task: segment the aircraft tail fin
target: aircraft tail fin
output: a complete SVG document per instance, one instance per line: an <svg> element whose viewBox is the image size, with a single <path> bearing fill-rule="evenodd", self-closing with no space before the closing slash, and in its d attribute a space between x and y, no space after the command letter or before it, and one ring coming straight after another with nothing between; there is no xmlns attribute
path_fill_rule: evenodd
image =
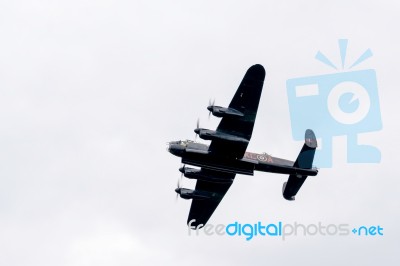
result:
<svg viewBox="0 0 400 266"><path fill-rule="evenodd" d="M315 153L317 146L317 141L315 135L313 131L308 128L305 133L305 142L293 166L293 167L307 169L311 169ZM293 174L289 176L288 181L283 184L283 197L288 200L294 200L297 193L305 181L307 177L306 175L299 175Z"/></svg>

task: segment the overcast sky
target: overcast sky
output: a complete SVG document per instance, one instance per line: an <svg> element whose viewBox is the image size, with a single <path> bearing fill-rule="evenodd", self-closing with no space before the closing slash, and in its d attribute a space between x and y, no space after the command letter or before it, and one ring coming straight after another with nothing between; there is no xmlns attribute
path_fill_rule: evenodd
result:
<svg viewBox="0 0 400 266"><path fill-rule="evenodd" d="M0 0L0 265L31 265L215 265L269 264L274 265L394 265L398 256L400 231L399 198L400 177L397 170L400 126L398 120L400 39L398 29L400 4L396 1L320 1L179 1L122 1L118 0L22 1ZM193 139L197 118L203 127L214 129L220 120L212 116L208 121L207 101L216 98L216 105L227 106L247 69L256 62L264 66L267 74L254 131L249 150L294 160L303 144L292 138L285 81L291 78L338 73L314 59L316 52L321 51L339 65L338 39L348 39L348 59L353 61L369 47L374 55L354 69L376 69L383 128L359 138L379 148L383 157L380 164L346 164L346 137L334 138L333 166L308 179L293 203L283 200L281 188L288 176L257 172L253 177L239 175L209 222L215 224L267 222L345 224L384 227L384 236L367 237L343 236L298 236L286 240L258 237L248 242L242 237L188 236L186 221L191 201L180 199L176 203L174 190L179 176L180 159L165 151L167 140ZM183 179L183 187L193 188L195 182Z"/></svg>

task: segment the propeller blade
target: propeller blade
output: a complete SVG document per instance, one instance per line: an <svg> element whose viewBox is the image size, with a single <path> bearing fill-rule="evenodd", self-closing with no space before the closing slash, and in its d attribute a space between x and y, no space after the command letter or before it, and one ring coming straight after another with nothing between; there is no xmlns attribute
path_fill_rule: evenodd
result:
<svg viewBox="0 0 400 266"><path fill-rule="evenodd" d="M180 181L182 181L185 170L185 164L179 169L181 172Z"/></svg>
<svg viewBox="0 0 400 266"><path fill-rule="evenodd" d="M210 97L209 102L207 109L209 110L208 120L209 119L213 110L213 109L215 102L215 98L211 103L211 99Z"/></svg>
<svg viewBox="0 0 400 266"><path fill-rule="evenodd" d="M200 129L199 128L199 117L197 120L195 134L195 142L197 139L198 132L196 130Z"/></svg>
<svg viewBox="0 0 400 266"><path fill-rule="evenodd" d="M177 184L177 188L175 189L176 195L175 201L177 202L178 200L179 195L180 195L178 191L178 189L180 189L181 188L179 179L178 178Z"/></svg>

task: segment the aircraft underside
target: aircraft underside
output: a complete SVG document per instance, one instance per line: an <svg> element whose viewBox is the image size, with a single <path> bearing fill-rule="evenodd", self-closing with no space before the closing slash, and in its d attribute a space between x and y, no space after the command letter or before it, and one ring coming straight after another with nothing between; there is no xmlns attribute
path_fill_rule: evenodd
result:
<svg viewBox="0 0 400 266"><path fill-rule="evenodd" d="M194 189L182 188L178 185L175 191L181 198L193 200L186 223L199 228L206 224L234 181L236 174L254 175L254 171L260 171L290 175L288 179L283 185L282 193L285 200L294 200L296 195L308 176L315 176L319 172L312 165L317 144L316 137L312 130L305 130L305 142L296 160L291 161L274 157L267 154L259 154L246 152L252 134L265 77L265 69L260 65L254 65L248 69L228 107L216 106L212 101L206 109L216 117L222 118L216 130L212 130L199 127L199 121L194 131L201 139L211 141L210 145L203 144L190 141L173 141L168 143L168 151L174 155L181 157L184 164L179 170L187 178L196 179L196 185ZM199 168L186 167L186 165L192 165Z"/></svg>

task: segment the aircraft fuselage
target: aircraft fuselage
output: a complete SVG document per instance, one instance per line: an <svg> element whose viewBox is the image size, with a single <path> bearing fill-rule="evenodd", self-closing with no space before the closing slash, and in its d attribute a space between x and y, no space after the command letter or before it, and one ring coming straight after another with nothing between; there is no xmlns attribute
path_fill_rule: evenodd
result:
<svg viewBox="0 0 400 266"><path fill-rule="evenodd" d="M270 172L275 173L313 176L317 175L318 170L314 168L310 169L305 169L294 167L294 162L269 155L265 153L259 154L258 153L246 152L242 158L234 158L227 154L223 156L209 152L208 149L208 145L203 144L190 141L177 141L169 143L168 151L177 156L182 158L182 163L200 167L206 169L228 173L242 174L247 175L254 175L254 171Z"/></svg>

